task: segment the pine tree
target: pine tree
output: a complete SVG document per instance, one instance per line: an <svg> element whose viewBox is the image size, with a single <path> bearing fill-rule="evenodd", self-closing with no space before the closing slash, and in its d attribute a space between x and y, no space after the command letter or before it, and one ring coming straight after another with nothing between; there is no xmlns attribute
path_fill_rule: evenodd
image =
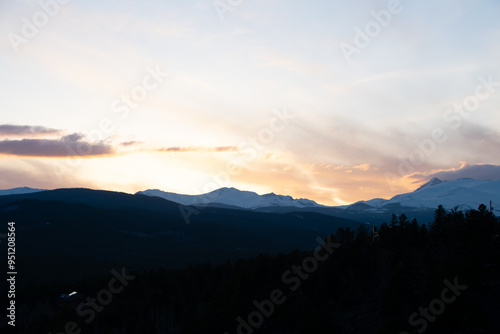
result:
<svg viewBox="0 0 500 334"><path fill-rule="evenodd" d="M442 205L439 205L434 214L434 220L431 225L431 233L435 234L436 236L441 237L443 236L446 230L447 217L447 213L445 209L444 209Z"/></svg>

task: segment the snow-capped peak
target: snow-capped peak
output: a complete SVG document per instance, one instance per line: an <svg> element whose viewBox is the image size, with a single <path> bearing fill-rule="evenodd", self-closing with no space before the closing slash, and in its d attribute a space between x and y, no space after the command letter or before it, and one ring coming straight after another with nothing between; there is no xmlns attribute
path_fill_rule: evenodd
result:
<svg viewBox="0 0 500 334"><path fill-rule="evenodd" d="M366 201L357 202L350 206L351 209L372 210L384 210L385 206L390 207L391 205L398 204L404 207L435 209L438 205L442 205L446 209L451 209L457 207L462 210L477 209L480 204L488 205L491 200L494 208L496 203L500 203L500 180L495 181L489 180L477 180L470 178L463 178L452 181L443 181L438 178L434 178L429 181L414 191L407 193L396 195L389 200L379 199L379 198Z"/></svg>
<svg viewBox="0 0 500 334"><path fill-rule="evenodd" d="M435 186L442 183L443 181L436 177L435 177L414 191L417 192L427 188Z"/></svg>
<svg viewBox="0 0 500 334"><path fill-rule="evenodd" d="M494 203L500 203L500 181L482 180L468 179L460 179L453 181L448 181L432 180L415 191L405 194L398 195L389 200L388 204L393 204L398 203L403 206L414 207L421 207L434 208L441 204L447 209L458 207L462 209L476 209L481 204L487 204L491 201Z"/></svg>

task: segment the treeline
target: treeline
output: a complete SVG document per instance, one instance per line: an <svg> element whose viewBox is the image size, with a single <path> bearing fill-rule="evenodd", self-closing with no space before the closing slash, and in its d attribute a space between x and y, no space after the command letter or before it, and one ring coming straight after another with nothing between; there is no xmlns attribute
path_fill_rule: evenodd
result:
<svg viewBox="0 0 500 334"><path fill-rule="evenodd" d="M247 333L492 333L500 333L500 326L497 320L500 310L500 221L482 204L478 209L465 212L457 210L445 211L441 205L436 211L434 221L423 225L402 215L382 224L376 232L368 225L361 225L357 229L340 228L325 242L339 244L330 256L325 247L308 252L296 251L275 256L261 255L254 259L229 262L214 266L209 264L189 267L179 270L161 270L130 274L136 277L87 323L88 319L77 314L75 304L66 305L57 300L60 293L68 293L76 289L85 299L97 295L100 290L108 286L111 275L98 280L88 280L75 284L56 284L32 285L20 292L19 302L23 304L17 326L24 333L67 333L67 324L74 322L71 328L74 333ZM295 277L294 284L290 284L290 277Z"/></svg>

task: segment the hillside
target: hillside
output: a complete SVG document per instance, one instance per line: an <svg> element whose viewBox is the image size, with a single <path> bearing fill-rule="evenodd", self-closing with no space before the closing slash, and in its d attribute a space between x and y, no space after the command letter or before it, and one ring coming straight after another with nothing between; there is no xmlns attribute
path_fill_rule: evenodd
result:
<svg viewBox="0 0 500 334"><path fill-rule="evenodd" d="M131 268L142 270L164 267L172 268L186 265L190 263L222 262L228 259L247 258L265 252L274 254L300 249L308 249L313 246L317 237L324 237L341 226L355 227L360 224L351 220L311 213L270 214L250 211L215 208L198 209L181 206L161 198L85 189L60 189L35 193L0 197L0 221L16 221L18 236L18 251L24 275L20 278L20 283L58 278L75 279L90 277L125 263Z"/></svg>

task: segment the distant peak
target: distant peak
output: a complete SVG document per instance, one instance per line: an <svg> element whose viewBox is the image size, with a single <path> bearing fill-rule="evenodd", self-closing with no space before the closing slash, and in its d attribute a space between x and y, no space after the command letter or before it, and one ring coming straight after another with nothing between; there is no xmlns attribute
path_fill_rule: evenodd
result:
<svg viewBox="0 0 500 334"><path fill-rule="evenodd" d="M21 187L9 189L0 190L0 195L7 195L26 194L33 193L37 192L46 191L46 189L30 188L30 187L23 186L25 187Z"/></svg>
<svg viewBox="0 0 500 334"><path fill-rule="evenodd" d="M443 182L443 181L436 177L432 178L428 183L428 184L433 185L438 184Z"/></svg>
<svg viewBox="0 0 500 334"><path fill-rule="evenodd" d="M233 187L222 187L224 188L220 188L214 191L219 192L235 191L239 191L239 190Z"/></svg>
<svg viewBox="0 0 500 334"><path fill-rule="evenodd" d="M218 189L217 189L207 193L205 195L227 195L234 194L234 195L244 192L234 187L223 187Z"/></svg>
<svg viewBox="0 0 500 334"><path fill-rule="evenodd" d="M436 177L435 177L420 187L416 190L414 191L419 191L425 188L427 188L435 186L442 183L443 181Z"/></svg>

